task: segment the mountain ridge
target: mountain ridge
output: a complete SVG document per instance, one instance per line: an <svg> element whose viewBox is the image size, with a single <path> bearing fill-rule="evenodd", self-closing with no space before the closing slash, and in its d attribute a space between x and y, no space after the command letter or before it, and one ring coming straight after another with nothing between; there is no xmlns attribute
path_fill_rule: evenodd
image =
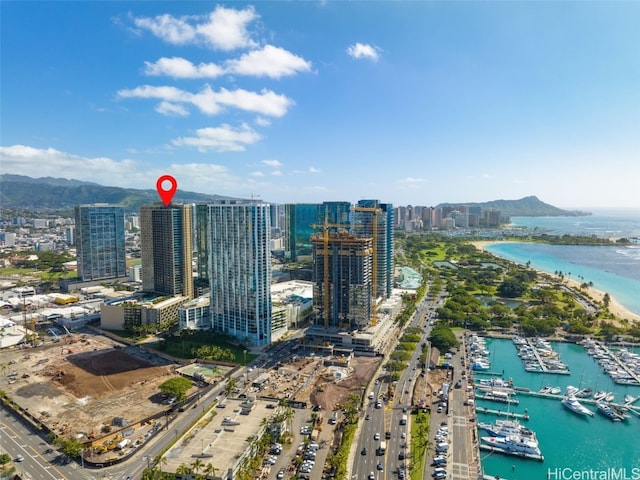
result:
<svg viewBox="0 0 640 480"><path fill-rule="evenodd" d="M499 210L504 216L523 216L527 217L540 216L582 216L591 215L591 212L576 210L567 210L556 207L542 201L535 194L514 200L506 200L502 199L485 202L455 203L443 203L438 205L438 207L458 207L462 206L475 207L480 207L483 209L494 209Z"/></svg>
<svg viewBox="0 0 640 480"><path fill-rule="evenodd" d="M107 186L96 183L64 178L46 177L35 178L23 175L7 174L0 174L0 205L4 208L43 210L62 210L72 208L79 204L104 203L121 205L129 212L137 212L141 205L149 204L159 201L156 189L138 189ZM496 200L487 202L451 203L440 203L437 207L452 206L478 206L484 209L496 209L506 216L574 216L591 215L591 213L574 210L564 210L541 201L534 195L515 200ZM188 203L209 202L224 199L233 199L231 197L178 190L174 198L177 203Z"/></svg>
<svg viewBox="0 0 640 480"><path fill-rule="evenodd" d="M48 177L34 178L22 175L2 174L0 178L0 204L4 208L8 208L40 210L66 210L81 204L106 203L122 205L127 212L137 212L141 205L150 204L159 201L157 190L147 190L109 186L105 186L95 183L71 179ZM178 189L173 200L178 203L189 203L208 202L233 198L219 195L212 195L186 191Z"/></svg>

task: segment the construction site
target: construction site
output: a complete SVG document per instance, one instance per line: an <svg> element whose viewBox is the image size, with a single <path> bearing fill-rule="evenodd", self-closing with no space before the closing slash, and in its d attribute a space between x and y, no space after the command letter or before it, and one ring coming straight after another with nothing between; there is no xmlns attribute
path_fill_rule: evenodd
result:
<svg viewBox="0 0 640 480"><path fill-rule="evenodd" d="M123 345L104 336L92 333L75 333L60 336L58 342L49 342L37 348L18 348L2 351L0 387L12 400L44 424L57 435L66 438L75 438L84 443L99 439L103 441L118 438L112 433L128 426L132 429L142 420L167 409L166 400L157 388L160 384L173 376L176 365L159 356L135 346Z"/></svg>

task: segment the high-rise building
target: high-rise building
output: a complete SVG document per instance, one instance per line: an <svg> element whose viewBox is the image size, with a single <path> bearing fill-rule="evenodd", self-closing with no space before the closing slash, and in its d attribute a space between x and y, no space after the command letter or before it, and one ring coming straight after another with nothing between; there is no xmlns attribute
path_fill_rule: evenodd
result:
<svg viewBox="0 0 640 480"><path fill-rule="evenodd" d="M392 295L393 284L394 262L394 209L392 204L381 203L377 200L360 200L355 208L355 218L354 222L357 226L355 231L359 236L375 237L375 263L374 267L376 280L375 291L376 297L388 298ZM377 224L374 229L374 220Z"/></svg>
<svg viewBox="0 0 640 480"><path fill-rule="evenodd" d="M127 276L124 224L124 212L123 207L103 204L81 205L75 208L75 226L77 254L78 277L83 281L87 281L118 278Z"/></svg>
<svg viewBox="0 0 640 480"><path fill-rule="evenodd" d="M168 295L178 295L193 299L192 247L191 208L187 205L179 205L171 204L165 207L162 203L140 206L140 223L143 290Z"/></svg>
<svg viewBox="0 0 640 480"><path fill-rule="evenodd" d="M294 262L300 259L300 257L310 257L312 253L311 241L311 237L317 230L311 225L322 223L320 216L319 204L314 203L312 204L285 204L285 260Z"/></svg>
<svg viewBox="0 0 640 480"><path fill-rule="evenodd" d="M344 231L336 233L324 232L315 234L311 239L313 246L313 302L316 315L316 323L328 327L338 327L348 329L361 329L370 324L373 309L372 288L372 263L373 257L372 238L362 237Z"/></svg>
<svg viewBox="0 0 640 480"><path fill-rule="evenodd" d="M351 222L351 206L349 202L343 201L328 201L321 204L285 204L285 260L294 262L303 257L310 257L312 253L311 238L313 234L318 232L321 225L326 222L332 225L340 225L344 227L330 227L330 231L334 232L340 229L347 229Z"/></svg>
<svg viewBox="0 0 640 480"><path fill-rule="evenodd" d="M242 202L229 201L208 205L208 226L210 297L210 308L213 328L250 345L268 345L271 341L271 318L272 310L270 290L271 278L270 235L270 205L256 202Z"/></svg>
<svg viewBox="0 0 640 480"><path fill-rule="evenodd" d="M193 217L194 221L193 228L193 239L197 260L197 283L200 285L209 284L209 246L208 242L209 220L209 213L208 204L197 204L193 206Z"/></svg>

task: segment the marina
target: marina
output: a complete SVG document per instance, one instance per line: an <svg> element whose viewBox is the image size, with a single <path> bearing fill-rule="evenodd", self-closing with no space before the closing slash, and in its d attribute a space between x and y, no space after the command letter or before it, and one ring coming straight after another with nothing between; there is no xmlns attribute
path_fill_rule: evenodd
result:
<svg viewBox="0 0 640 480"><path fill-rule="evenodd" d="M587 339L581 343L585 348L590 356L598 361L604 370L612 379L615 383L629 385L640 386L640 354L635 353L623 348L617 351L613 351L600 342L589 339Z"/></svg>
<svg viewBox="0 0 640 480"><path fill-rule="evenodd" d="M525 370L510 339L487 339L487 349L491 351L492 371L501 372L502 378L491 379L482 372L472 372L477 387L480 379L492 380L499 384L508 378L520 402L517 408L521 413L512 412L513 406L504 407L504 411L490 406L488 402L477 397L476 410L478 426L491 425L498 419L517 419L521 422L526 422L526 428L535 432L544 461L533 461L529 458L505 454L496 443L482 442L481 469L492 477L534 480L547 477L548 469L560 465L578 470L589 469L604 469L610 466L630 469L638 466L632 459L640 459L640 444L633 440L637 435L640 419L640 388L630 385L617 384L607 377L603 379L601 367L580 345L552 342L553 347L571 369L571 374L546 376ZM598 411L593 394L597 388L614 397L612 402L606 402L617 406L628 415L625 421L613 421ZM594 416L578 415L561 404L569 386L574 386L569 392L593 391L589 398L576 398L582 405L595 412ZM488 435L479 428L477 438Z"/></svg>
<svg viewBox="0 0 640 480"><path fill-rule="evenodd" d="M533 373L543 373L569 375L570 373L568 366L560 361L559 354L553 350L549 342L540 338L532 339L515 336L512 340L524 365L525 371Z"/></svg>

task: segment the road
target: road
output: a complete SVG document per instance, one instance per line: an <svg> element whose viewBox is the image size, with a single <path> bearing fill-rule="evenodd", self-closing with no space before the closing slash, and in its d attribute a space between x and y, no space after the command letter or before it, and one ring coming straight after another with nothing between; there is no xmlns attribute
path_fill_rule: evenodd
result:
<svg viewBox="0 0 640 480"><path fill-rule="evenodd" d="M364 408L364 418L357 440L357 451L353 462L351 480L367 480L372 473L375 480L384 480L397 478L399 469L404 469L408 477L410 434L410 419L407 425L400 425L402 415L409 415L412 405L412 394L417 376L422 372L418 365L422 349L418 348L413 353L407 368L401 375L396 384L394 399L382 403L382 408L376 408L376 401L388 388L387 377L383 374L378 378L379 382L375 386L373 399L367 398ZM418 306L412 319L408 322L408 326L423 328L424 332L421 342L426 342L431 329L430 321L435 315L435 310L443 304L446 295L444 291L440 296L434 299L425 298ZM381 441L385 441L387 449L385 455L379 455L377 451ZM377 432L380 436L380 441L373 438ZM377 467L381 462L382 470ZM385 439L387 431L390 436ZM362 454L365 448L367 454Z"/></svg>
<svg viewBox="0 0 640 480"><path fill-rule="evenodd" d="M14 459L19 455L24 456L24 461L15 463L17 470L25 479L36 480L88 480L96 477L87 474L73 461L65 465L53 464L56 458L61 458L60 454L54 450L46 454L52 447L33 428L4 407L0 407L0 450L6 452Z"/></svg>

